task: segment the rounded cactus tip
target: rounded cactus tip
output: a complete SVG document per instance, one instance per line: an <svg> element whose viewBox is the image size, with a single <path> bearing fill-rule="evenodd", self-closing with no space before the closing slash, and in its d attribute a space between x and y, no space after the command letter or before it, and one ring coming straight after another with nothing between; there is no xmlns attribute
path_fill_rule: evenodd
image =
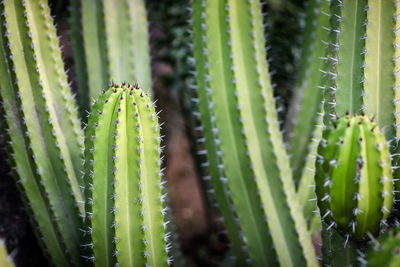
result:
<svg viewBox="0 0 400 267"><path fill-rule="evenodd" d="M377 125L370 119L363 115L347 115L334 122L332 126L326 129L326 138L320 142L318 149L318 156L316 160L316 171L315 175L317 200L323 221L336 229L346 237L350 237L354 240L364 240L371 236L378 234L393 206L393 184L390 153L384 136Z"/></svg>

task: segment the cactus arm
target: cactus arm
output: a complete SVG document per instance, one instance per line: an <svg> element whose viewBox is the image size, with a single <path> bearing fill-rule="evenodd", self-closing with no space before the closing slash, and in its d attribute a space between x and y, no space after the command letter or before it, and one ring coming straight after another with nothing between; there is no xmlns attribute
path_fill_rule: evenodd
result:
<svg viewBox="0 0 400 267"><path fill-rule="evenodd" d="M132 19L129 8L128 1L124 0L120 1L108 0L103 1L104 9L103 13L106 33L106 38L108 54L109 70L111 79L117 83L123 82L125 80L128 82L133 82L133 77L132 75L134 71L133 58L132 28L130 24ZM122 16L125 19L121 19ZM129 76L130 80L127 80Z"/></svg>
<svg viewBox="0 0 400 267"><path fill-rule="evenodd" d="M318 118L318 111L320 110L323 94L321 86L324 73L320 71L324 68L328 50L325 44L329 41L329 21L330 15L329 7L330 5L328 1L322 1L318 6L318 12L316 21L317 25L314 38L312 42L312 48L313 50L309 56L311 62L307 65L308 69L304 75L304 79L300 75L299 79L303 79L302 84L297 84L296 89L303 95L300 102L299 112L292 117L288 117L288 120L294 121L292 136L289 149L291 167L293 168L293 177L297 185L302 175L306 158L309 151L309 147Z"/></svg>
<svg viewBox="0 0 400 267"><path fill-rule="evenodd" d="M80 155L83 150L83 135L77 113L75 100L72 96L65 73L58 42L55 27L47 26L53 24L46 1L26 1L26 6L27 18L29 22L32 41L34 45L34 51L36 58L42 86L44 94L48 95L47 105L49 113L49 121L52 121L58 144L65 166L65 170L74 195L80 208L80 213L84 214L84 198L81 190L82 182L79 171L82 163L82 158L73 155ZM61 94L54 90L50 88L60 88ZM54 65L50 64L54 61Z"/></svg>
<svg viewBox="0 0 400 267"><path fill-rule="evenodd" d="M396 9L394 1L368 1L369 8L367 12L367 16L368 24L366 28L366 33L367 37L365 45L366 52L365 57L365 67L364 71L365 79L364 88L365 92L364 101L366 114L370 116L374 116L379 126L384 132L387 140L391 140L394 136L394 126L395 122L394 113L395 109L393 101L394 97L394 77L393 73L394 67L394 47L395 35L393 30L395 26L395 22L393 18Z"/></svg>
<svg viewBox="0 0 400 267"><path fill-rule="evenodd" d="M152 79L150 61L149 31L148 27L147 17L147 13L144 0L131 0L128 2L129 8L129 14L131 17L130 24L131 22L132 33L134 45L133 46L134 70L134 74L135 80L139 82L142 88L148 93L151 91L152 85Z"/></svg>
<svg viewBox="0 0 400 267"><path fill-rule="evenodd" d="M59 68L57 60L41 65L42 60L36 37L36 27L43 27L52 28L52 22L45 20L49 13L47 3L40 3L36 1L14 2L5 1L4 3L5 16L7 23L7 29L10 33L8 39L14 65L16 77L27 130L27 134L30 140L37 171L40 176L50 203L55 219L60 226L61 234L67 247L67 253L71 255L73 262L78 265L81 259L79 250L80 236L79 229L81 225L78 208L75 207L75 199L71 195L71 191L77 197L79 196L73 192L68 182L72 184L72 179L76 179L73 169L67 169L72 157L80 157L80 153L71 155L72 151L65 151L64 136L57 135L61 123L55 115L54 105L65 105L64 100L59 104L52 90L57 89L63 92L59 85L55 88L49 88L46 82L44 67L53 68L61 73L51 78L58 80L63 70ZM50 53L56 53L57 44L53 44L55 50ZM51 42L51 37L41 41ZM69 117L64 117L63 120L67 120L69 125ZM69 141L74 142L75 138Z"/></svg>
<svg viewBox="0 0 400 267"><path fill-rule="evenodd" d="M262 265L273 263L275 258L270 238L266 230L267 226L263 219L264 217L262 209L259 206L259 199L256 193L257 190L255 182L251 179L254 175L251 170L248 156L246 156L246 150L245 139L242 133L242 127L239 120L240 116L237 107L237 100L235 96L235 89L232 83L234 77L231 69L232 63L229 55L229 51L226 47L229 41L229 38L226 19L225 1L207 1L205 9L206 17L206 31L209 67L211 94L211 99L214 104L212 109L215 115L222 154L222 158L228 180L228 184L231 190L231 196L236 209L243 233L246 238L246 244L248 248L249 255L254 265Z"/></svg>
<svg viewBox="0 0 400 267"><path fill-rule="evenodd" d="M268 69L257 69L256 56L250 58L248 54L255 54L254 47L264 45L261 38L255 44L253 36L257 31L264 32L262 27L254 28L260 24L252 25L250 21L255 21L250 14L261 14L261 10L252 10L250 3L233 0L229 2L230 7L229 11L231 32L233 63L241 115L250 156L253 165L258 186L271 233L280 263L284 266L293 266L297 264L306 264L301 245L310 245L307 252L313 251L311 240L306 244L307 240L303 238L304 243L300 244L296 226L303 227L299 232L303 229L307 233L304 219L296 204L294 186L290 175L289 166L285 166L286 158L282 163L282 174L277 162L277 157L272 153L284 150L284 146L273 145L274 142L279 142L282 137L269 135L267 128L279 127L266 115L271 112L275 112L273 106L267 106L267 110L264 109L265 103L263 98L259 96L262 92L259 82L258 72L264 71L268 74ZM310 265L316 264L315 259L310 259ZM259 1L253 1L256 5L260 6Z"/></svg>
<svg viewBox="0 0 400 267"><path fill-rule="evenodd" d="M109 79L107 55L107 51L103 15L103 4L101 0L82 0L82 26L84 43L84 47L89 48L85 50L88 78L88 82L90 91L89 96L95 99L100 95L101 89L108 85Z"/></svg>
<svg viewBox="0 0 400 267"><path fill-rule="evenodd" d="M143 225L145 237L145 254L148 263L152 266L165 266L167 262L167 249L164 242L165 230L163 224L163 217L164 213L161 198L161 173L158 161L160 157L160 129L153 105L148 97L143 97L143 93L139 95L135 93L135 99L139 112L140 127L142 131L143 145L142 153L143 153L141 170L142 174L141 179L142 191L141 195L143 199L142 205L143 221ZM146 254L148 251L148 257Z"/></svg>
<svg viewBox="0 0 400 267"><path fill-rule="evenodd" d="M113 158L114 154L113 147L117 116L117 108L121 93L112 94L104 102L102 113L99 117L97 127L95 127L95 132L93 144L94 149L93 156L93 167L92 190L91 189L92 201L91 222L93 249L95 264L110 266L116 262L113 256L114 250L113 234L115 225L113 225L114 220L113 207L114 198L113 191L113 183L114 179L113 172Z"/></svg>
<svg viewBox="0 0 400 267"><path fill-rule="evenodd" d="M6 132L9 137L9 141L8 145L12 160L15 165L15 169L16 173L19 177L18 181L19 187L27 200L29 200L29 204L33 213L31 214L37 225L39 231L38 235L42 237L45 248L55 264L62 266L69 264L69 260L65 256L63 252L65 248L62 243L59 235L58 230L53 222L53 215L50 209L48 209L48 201L42 194L42 189L39 183L39 179L35 173L37 167L31 158L32 154L29 148L29 141L25 134L26 129L21 118L20 104L18 101L17 85L14 83L15 77L11 71L13 67L9 56L10 52L7 47L5 42L5 38L0 38L0 68L0 87L1 97L3 104L2 108L6 118L6 122L2 123L2 127L7 122L7 128ZM2 14L0 18L0 36L5 36L4 21L4 7L2 3L0 6L0 14Z"/></svg>
<svg viewBox="0 0 400 267"><path fill-rule="evenodd" d="M141 211L139 194L140 196L140 171L138 171L140 163L140 153L141 144L139 143L142 137L136 127L139 122L135 115L138 109L132 103L131 97L124 95L120 103L118 111L118 123L116 131L117 134L115 139L116 149L114 162L116 171L114 180L118 181L115 185L115 192L116 196L115 201L115 221L119 222L115 230L116 244L116 250L118 251L117 260L121 266L141 266L145 264L144 256L142 252L144 248L143 240L144 234L142 229L143 219L140 215ZM131 199L132 196L137 196L136 199Z"/></svg>
<svg viewBox="0 0 400 267"><path fill-rule="evenodd" d="M78 100L80 111L80 115L82 119L86 121L86 112L90 109L89 90L87 67L85 59L85 54L84 41L82 33L81 8L82 2L81 0L71 0L71 18L70 22L71 28L71 43L74 51L73 56L78 89Z"/></svg>
<svg viewBox="0 0 400 267"><path fill-rule="evenodd" d="M344 1L341 10L340 31L338 39L339 50L338 51L338 60L336 69L337 73L336 83L337 89L335 97L336 97L336 112L339 116L343 116L347 112L351 113L360 114L362 107L362 94L363 86L362 82L363 78L363 57L362 57L365 46L364 41L366 14L366 0L356 0L354 1Z"/></svg>
<svg viewBox="0 0 400 267"><path fill-rule="evenodd" d="M214 131L215 127L215 123L212 118L214 117L211 107L213 106L208 91L209 82L207 80L208 71L207 66L207 57L205 53L206 48L205 35L205 30L202 25L205 24L205 12L203 4L203 0L194 0L192 4L193 8L192 15L192 29L193 51L195 60L197 89L197 96L198 108L201 115L202 129L204 137L204 143L207 153L207 161L209 178L213 188L215 198L224 221L236 260L238 265L243 266L247 263L245 261L247 256L243 249L243 242L240 236L238 227L235 222L236 215L234 210L231 207L231 200L229 196L229 190L224 181L224 172L223 172L220 151L217 144L219 141Z"/></svg>

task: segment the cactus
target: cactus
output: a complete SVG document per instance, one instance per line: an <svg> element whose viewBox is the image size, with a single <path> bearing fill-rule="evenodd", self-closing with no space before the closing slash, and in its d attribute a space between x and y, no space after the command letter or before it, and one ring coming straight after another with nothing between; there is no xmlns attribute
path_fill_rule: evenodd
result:
<svg viewBox="0 0 400 267"><path fill-rule="evenodd" d="M383 235L377 240L372 240L372 245L369 249L366 256L367 263L363 258L363 262L366 263L365 265L372 267L392 267L400 265L400 257L399 253L400 247L400 236L398 233L399 229L398 227L391 230Z"/></svg>
<svg viewBox="0 0 400 267"><path fill-rule="evenodd" d="M334 122L334 129L328 129L327 140L321 141L318 150L319 157L316 162L316 192L318 199L318 204L322 218L328 224L328 228L336 228L348 238L349 236L357 240L363 240L367 238L367 234L377 235L390 212L393 204L393 185L389 150L384 137L376 123L372 122L365 116L346 116Z"/></svg>
<svg viewBox="0 0 400 267"><path fill-rule="evenodd" d="M289 150L291 166L293 169L293 177L297 184L300 183L303 170L310 147L312 137L316 135L316 126L318 122L318 113L321 108L323 93L321 89L322 81L324 77L322 70L327 59L328 50L325 45L329 42L330 7L330 3L326 1L311 0L308 4L305 30L301 56L299 70L294 93L287 116L286 127L286 132L289 136Z"/></svg>
<svg viewBox="0 0 400 267"><path fill-rule="evenodd" d="M206 118L203 125L205 132L213 131L214 135L205 135L206 140L211 137L214 141L206 141L206 149L210 144L217 144L221 152L221 168L227 178L228 194L232 200L251 264L258 266L264 266L275 261L275 252L282 266L305 265L316 265L315 256L301 211L295 198L295 190L290 171L288 161L279 129L266 62L265 46L262 23L261 6L259 1L220 1L193 1L194 13L199 12L196 8L204 8L202 13L205 45L198 41L194 45L196 68L200 76L197 80L202 80L206 77L206 84L197 89L206 91L197 93L203 95L209 94L208 102L199 97L199 109L201 119ZM211 127L210 120L215 124L214 130L206 127ZM193 19L193 23L201 23L201 20ZM205 69L197 61L205 63ZM205 56L199 57L203 52ZM267 233L268 227L271 235ZM254 181L249 177L255 177Z"/></svg>
<svg viewBox="0 0 400 267"><path fill-rule="evenodd" d="M106 88L110 81L125 81L133 83L135 81L141 81L142 86L147 93L151 88L151 77L150 60L148 38L148 29L145 6L143 0L124 0L118 1L108 0L104 1L100 0L82 0L81 5L82 31L84 46L85 56L79 59L86 62L79 65L86 64L87 70L89 89L88 93L86 87L80 88L82 94L89 94L90 98L96 99L101 92L101 88ZM72 37L78 42L81 37L76 30ZM74 24L78 23L79 17L74 16ZM76 47L75 53L81 52L80 47ZM77 74L84 75L84 71ZM82 103L84 106L88 103Z"/></svg>
<svg viewBox="0 0 400 267"><path fill-rule="evenodd" d="M15 266L13 262L12 257L9 255L8 254L3 240L1 238L0 241L0 266L5 267L13 267Z"/></svg>
<svg viewBox="0 0 400 267"><path fill-rule="evenodd" d="M55 265L64 266L72 264L79 265L82 259L80 250L82 219L79 215L84 213L83 196L81 189L82 183L79 172L82 156L83 136L76 110L76 106L68 85L55 28L46 1L24 0L26 1L2 1L0 5L0 81L2 108L5 115L6 131L11 161L17 181L27 203L28 210L32 211L32 220L36 225L43 244Z"/></svg>
<svg viewBox="0 0 400 267"><path fill-rule="evenodd" d="M112 266L116 264L123 266L141 266L147 264L154 266L165 266L170 262L167 253L171 246L165 244L168 239L164 229L168 222L164 222L164 216L167 210L162 206L166 195L161 193L164 182L161 181L160 138L158 118L149 96L136 85L123 84L114 86L102 94L92 108L92 112L86 130L85 147L85 188L87 215L86 219L87 229L86 234L88 242L82 245L90 250L87 259L93 261L96 266Z"/></svg>

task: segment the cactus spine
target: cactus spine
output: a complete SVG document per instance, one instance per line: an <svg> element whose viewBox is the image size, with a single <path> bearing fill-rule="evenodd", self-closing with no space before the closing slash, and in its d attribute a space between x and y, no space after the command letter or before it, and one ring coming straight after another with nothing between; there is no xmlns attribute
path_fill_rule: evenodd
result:
<svg viewBox="0 0 400 267"><path fill-rule="evenodd" d="M287 159L279 129L266 62L265 46L263 34L261 6L259 1L194 1L193 8L204 7L203 17L205 22L202 26L205 30L205 46L194 46L196 63L200 54L205 53L201 60L206 60L206 75L210 88L199 87L198 90L207 90L210 95L209 102L198 99L199 105L211 106L211 116L201 112L203 108L199 108L201 116L210 116L215 123L214 133L221 152L222 165L229 191L237 216L251 263L257 266L263 266L274 261L276 252L281 265L290 266L297 264L316 265L314 252L309 239L305 222L295 198L295 191ZM272 237L266 232L269 226ZM203 76L205 70L199 69ZM273 240L275 249L271 247ZM209 126L203 123L203 128ZM214 138L206 135L205 138ZM263 223L266 216L267 222ZM249 177L255 177L254 181ZM260 196L256 195L259 190Z"/></svg>
<svg viewBox="0 0 400 267"><path fill-rule="evenodd" d="M154 266L166 266L169 262L167 252L170 247L165 244L168 239L164 229L168 222L164 222L164 216L167 210L162 206L165 197L162 193L163 182L161 181L160 138L158 118L149 96L136 86L128 84L122 84L121 86L115 85L100 96L98 100L92 108L92 114L89 119L85 141L86 151L85 172L87 219L87 232L91 236L84 245L92 250L87 258L92 260L96 266L112 266L116 264L124 266L141 266L147 264Z"/></svg>
<svg viewBox="0 0 400 267"><path fill-rule="evenodd" d="M82 29L86 58L80 60L86 60L89 83L90 97L96 99L101 92L101 88L106 88L110 81L125 81L130 82L139 81L147 93L151 88L151 79L150 58L148 28L145 6L143 0L124 0L120 1L108 0L97 0L93 1L87 0L81 2ZM73 38L79 38L79 35L75 34Z"/></svg>
<svg viewBox="0 0 400 267"><path fill-rule="evenodd" d="M83 137L74 100L69 88L62 60L55 28L46 1L25 0L27 1L1 1L0 6L0 36L0 81L1 95L7 126L6 135L8 136L10 157L14 166L14 171L18 176L17 180L31 211L33 220L37 225L41 239L55 265L64 266L72 264L80 265L81 260L80 250L82 219L80 215L84 213L82 186L79 171L82 157Z"/></svg>
<svg viewBox="0 0 400 267"><path fill-rule="evenodd" d="M368 266L373 267L378 267L382 266L393 267L400 265L400 256L399 252L400 246L400 236L398 232L399 228L398 227L388 232L383 235L377 240L371 241L372 245L367 253L366 257L368 264Z"/></svg>

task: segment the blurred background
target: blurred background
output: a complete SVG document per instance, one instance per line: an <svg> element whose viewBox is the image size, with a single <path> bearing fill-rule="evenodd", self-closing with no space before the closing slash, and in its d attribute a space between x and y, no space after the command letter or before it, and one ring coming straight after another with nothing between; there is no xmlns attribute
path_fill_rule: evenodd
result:
<svg viewBox="0 0 400 267"><path fill-rule="evenodd" d="M199 162L196 157L194 140L196 136L193 126L197 121L191 116L190 85L195 83L191 65L188 60L191 56L190 43L190 25L188 25L190 0L146 0L150 29L150 39L153 79L153 90L158 107L163 125L165 152L165 177L168 183L170 205L187 266L219 266L229 251L229 242L216 212L208 203L206 189L201 178ZM304 21L305 0L268 0L264 6L269 64L282 124L296 76L297 63L300 53L301 39ZM18 266L48 266L47 262L38 246L13 179L9 174L9 170L4 149L0 153L0 237L5 238L7 246L14 256ZM76 93L76 82L73 58L71 49L68 0L51 0L51 7L61 41L64 60L73 89Z"/></svg>

